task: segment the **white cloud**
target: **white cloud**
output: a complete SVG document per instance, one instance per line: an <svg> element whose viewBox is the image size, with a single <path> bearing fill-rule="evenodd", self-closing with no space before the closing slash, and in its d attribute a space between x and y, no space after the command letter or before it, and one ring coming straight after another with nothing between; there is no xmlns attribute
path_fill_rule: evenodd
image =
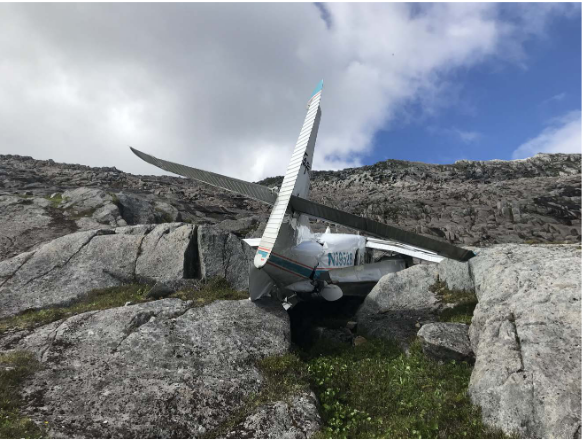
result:
<svg viewBox="0 0 585 440"><path fill-rule="evenodd" d="M451 137L457 139L457 140L466 144L470 144L479 140L482 136L482 134L476 131L467 130L463 130L455 127L449 128L444 128L433 126L429 126L426 130L432 134L441 135Z"/></svg>
<svg viewBox="0 0 585 440"><path fill-rule="evenodd" d="M474 131L468 131L455 129L455 131L456 135L460 138L462 142L467 143L471 143L477 141L481 136L482 135L478 132Z"/></svg>
<svg viewBox="0 0 585 440"><path fill-rule="evenodd" d="M539 21L506 21L497 4L366 4L326 3L320 9L313 4L205 4L0 4L0 153L14 153L97 166L116 166L126 171L150 174L158 172L132 155L127 144L167 159L250 180L284 173L304 116L304 106L314 85L324 77L323 114L313 168L337 168L362 164L360 158L369 151L375 133L386 126L408 102L420 102L425 111L441 111L449 99L449 77L453 71L504 56L515 59L525 39L541 30L552 11L548 6L532 5L530 11ZM503 50L513 44L514 50Z"/></svg>
<svg viewBox="0 0 585 440"><path fill-rule="evenodd" d="M536 137L529 140L516 149L513 153L513 159L522 159L533 156L538 153L582 153L582 130L581 111L572 111L559 118L553 119L547 127Z"/></svg>
<svg viewBox="0 0 585 440"><path fill-rule="evenodd" d="M543 106L552 102L558 102L562 101L566 97L566 93L564 92L562 92L544 100L538 105Z"/></svg>

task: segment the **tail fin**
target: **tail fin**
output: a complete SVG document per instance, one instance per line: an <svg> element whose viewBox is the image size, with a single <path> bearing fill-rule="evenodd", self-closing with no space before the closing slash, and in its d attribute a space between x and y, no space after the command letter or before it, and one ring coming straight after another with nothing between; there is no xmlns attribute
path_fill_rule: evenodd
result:
<svg viewBox="0 0 585 440"><path fill-rule="evenodd" d="M291 196L307 198L309 193L310 175L314 149L321 115L320 104L323 81L322 79L315 89L307 105L308 111L291 158L276 201L274 205L255 257L254 264L257 268L262 268L268 260L278 236Z"/></svg>

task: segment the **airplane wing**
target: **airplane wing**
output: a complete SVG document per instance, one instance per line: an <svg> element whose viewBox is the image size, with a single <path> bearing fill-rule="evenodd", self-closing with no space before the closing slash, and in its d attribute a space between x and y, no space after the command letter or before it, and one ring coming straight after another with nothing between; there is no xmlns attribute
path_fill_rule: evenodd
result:
<svg viewBox="0 0 585 440"><path fill-rule="evenodd" d="M290 205L293 210L307 215L356 230L384 239L395 241L404 245L408 245L428 251L434 252L440 256L460 261L467 261L475 255L474 252L456 246L436 239L421 235L363 217L352 214L295 196L291 196Z"/></svg>
<svg viewBox="0 0 585 440"><path fill-rule="evenodd" d="M172 173L191 178L206 184L240 194L268 204L274 204L278 195L273 192L269 188L256 184L210 172L171 162L159 159L151 155L142 152L130 146L133 153L146 162L164 170Z"/></svg>

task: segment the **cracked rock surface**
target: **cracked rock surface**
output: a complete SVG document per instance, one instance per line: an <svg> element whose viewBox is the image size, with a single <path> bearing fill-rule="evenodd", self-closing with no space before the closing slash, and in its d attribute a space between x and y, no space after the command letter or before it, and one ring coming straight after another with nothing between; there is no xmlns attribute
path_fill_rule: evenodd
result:
<svg viewBox="0 0 585 440"><path fill-rule="evenodd" d="M42 367L26 384L23 393L26 404L25 413L41 425L48 420L49 436L55 438L189 438L200 437L223 422L246 402L246 398L261 388L262 376L255 366L255 361L266 356L283 354L290 349L290 332L287 314L278 303L267 300L253 303L249 301L217 301L202 308L191 308L191 303L175 299L164 299L158 301L82 314L41 327L14 344L14 348L32 351L42 363ZM318 416L313 405L313 415L299 414L312 420ZM307 405L290 413L296 417ZM312 425L300 429L310 430Z"/></svg>
<svg viewBox="0 0 585 440"><path fill-rule="evenodd" d="M200 261L200 271L202 280L214 277L221 277L226 279L235 290L243 291L247 291L249 286L249 268L253 261L255 252L252 248L232 234L217 227L205 226L200 226L197 231L197 243Z"/></svg>
<svg viewBox="0 0 585 440"><path fill-rule="evenodd" d="M66 235L43 245L34 250L0 262L0 319L28 310L68 304L81 298L92 289L101 289L120 285L126 282L136 281L140 277L157 280L182 278L195 273L196 251L192 242L195 226L178 223L160 224L84 231Z"/></svg>
<svg viewBox="0 0 585 440"><path fill-rule="evenodd" d="M470 331L470 339L476 357L476 361L469 387L469 392L473 402L481 407L484 421L510 434L533 438L573 438L581 433L581 248L574 245L514 245L508 244L483 249L470 262L479 303L475 310Z"/></svg>
<svg viewBox="0 0 585 440"><path fill-rule="evenodd" d="M304 393L284 401L279 401L261 406L255 413L249 416L227 434L225 438L263 438L267 439L310 438L319 430L321 423L317 408L318 403L314 393Z"/></svg>

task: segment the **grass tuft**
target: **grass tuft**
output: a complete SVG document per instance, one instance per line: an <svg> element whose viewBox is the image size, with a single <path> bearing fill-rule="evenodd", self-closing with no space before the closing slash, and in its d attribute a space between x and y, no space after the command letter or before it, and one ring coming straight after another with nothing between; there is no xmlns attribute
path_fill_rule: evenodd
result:
<svg viewBox="0 0 585 440"><path fill-rule="evenodd" d="M38 427L28 418L21 415L19 409L22 404L20 396L20 390L25 379L39 368L39 364L30 352L19 351L0 354L0 438L40 438L44 436L43 430Z"/></svg>
<svg viewBox="0 0 585 440"><path fill-rule="evenodd" d="M43 325L78 314L89 311L102 310L122 306L127 302L132 302L134 303L143 302L147 300L143 295L147 290L149 286L141 284L131 284L110 288L93 290L83 299L69 306L57 307L52 307L41 310L31 310L18 315L0 320L0 334L4 333L9 330L22 330L31 329Z"/></svg>
<svg viewBox="0 0 585 440"><path fill-rule="evenodd" d="M238 300L247 299L249 296L248 292L234 290L224 278L217 277L206 281L198 288L194 288L181 290L171 295L171 297L180 299L186 301L191 300L196 307L204 306L216 300Z"/></svg>
<svg viewBox="0 0 585 440"><path fill-rule="evenodd" d="M445 322L453 322L471 324L474 310L478 302L475 292L467 290L449 289L447 283L441 280L437 277L436 282L428 289L436 293L441 302L448 304L455 304L453 307L444 309L439 316L440 321Z"/></svg>

